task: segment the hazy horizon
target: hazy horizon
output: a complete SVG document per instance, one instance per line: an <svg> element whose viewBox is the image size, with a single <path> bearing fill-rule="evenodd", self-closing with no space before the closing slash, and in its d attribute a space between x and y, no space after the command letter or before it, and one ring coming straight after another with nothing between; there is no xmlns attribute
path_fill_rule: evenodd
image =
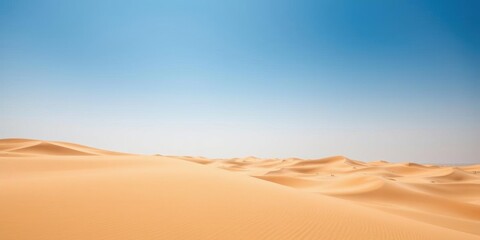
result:
<svg viewBox="0 0 480 240"><path fill-rule="evenodd" d="M211 1L92 1L69 2L48 0L40 1L7 1L0 1L0 138L26 138L67 141L117 151L148 154L203 156L213 158L227 158L249 156L280 158L294 157L311 158L340 155L364 161L380 160L446 164L480 163L480 14L480 3L473 1L404 1L396 2L374 1L239 1L235 2Z"/></svg>

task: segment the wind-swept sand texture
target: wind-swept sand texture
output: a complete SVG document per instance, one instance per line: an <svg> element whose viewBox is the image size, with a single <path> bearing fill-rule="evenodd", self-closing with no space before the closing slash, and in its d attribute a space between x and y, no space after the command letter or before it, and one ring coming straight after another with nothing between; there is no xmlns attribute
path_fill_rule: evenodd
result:
<svg viewBox="0 0 480 240"><path fill-rule="evenodd" d="M231 239L463 239L480 239L479 188L480 166L460 167L456 168L380 162L367 163L336 157L310 161L301 159L267 160L253 158L222 160L210 160L205 158L131 155L116 153L65 143L18 139L7 139L0 142L0 239Z"/></svg>

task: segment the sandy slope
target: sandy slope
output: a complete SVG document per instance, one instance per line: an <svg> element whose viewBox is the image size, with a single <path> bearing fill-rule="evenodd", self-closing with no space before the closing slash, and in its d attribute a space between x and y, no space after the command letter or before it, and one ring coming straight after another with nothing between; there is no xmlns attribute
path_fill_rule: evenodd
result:
<svg viewBox="0 0 480 240"><path fill-rule="evenodd" d="M367 164L338 157L314 161L304 161L299 159L277 160L263 160L254 158L225 160L210 160L202 158L126 155L65 143L25 140L0 140L0 239L252 239L480 239L480 234L476 232L480 225L478 210L478 176L472 173L477 167L454 169L403 164L375 163ZM432 220L434 214L438 222Z"/></svg>
<svg viewBox="0 0 480 240"><path fill-rule="evenodd" d="M367 163L351 160L341 156L338 156L315 160L287 159L257 159L252 157L240 159L219 160L210 164L220 168L242 173L258 178L309 192L319 193L353 201L360 204L412 219L459 231L480 235L480 165L456 167L446 167L408 163L390 163L382 161Z"/></svg>

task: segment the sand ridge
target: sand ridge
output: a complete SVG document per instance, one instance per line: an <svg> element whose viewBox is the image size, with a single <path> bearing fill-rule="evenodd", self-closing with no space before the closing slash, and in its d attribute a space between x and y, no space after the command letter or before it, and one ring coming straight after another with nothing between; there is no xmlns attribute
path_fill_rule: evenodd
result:
<svg viewBox="0 0 480 240"><path fill-rule="evenodd" d="M105 155L125 155L125 153L121 153L98 149L77 144L55 141L47 141L27 139L12 138L10 139L0 139L0 156L42 156L47 155L52 156L82 156Z"/></svg>
<svg viewBox="0 0 480 240"><path fill-rule="evenodd" d="M459 167L446 167L404 163L373 162L366 163L339 156L316 160L288 159L261 159L253 157L232 159L210 159L197 157L151 156L116 153L69 143L22 139L0 140L0 239L239 239L480 239L479 188L479 165Z"/></svg>
<svg viewBox="0 0 480 240"><path fill-rule="evenodd" d="M327 195L352 201L356 203L424 222L474 234L480 235L480 165L454 167L448 166L425 165L414 163L391 163L384 161L368 163L349 159L343 156L335 156L326 158L313 160L291 159L274 159L242 158L218 160L209 165L258 178L304 191Z"/></svg>

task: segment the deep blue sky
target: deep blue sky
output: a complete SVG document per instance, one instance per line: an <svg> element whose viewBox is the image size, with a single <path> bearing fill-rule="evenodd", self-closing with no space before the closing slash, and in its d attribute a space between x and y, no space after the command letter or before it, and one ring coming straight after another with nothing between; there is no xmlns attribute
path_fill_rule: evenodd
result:
<svg viewBox="0 0 480 240"><path fill-rule="evenodd" d="M114 1L0 1L0 137L21 137L71 141L104 148L141 153L156 153L176 155L203 155L209 157L230 157L252 155L263 157L300 157L313 158L331 155L345 155L355 159L449 163L480 162L480 2L463 0L361 1Z"/></svg>

